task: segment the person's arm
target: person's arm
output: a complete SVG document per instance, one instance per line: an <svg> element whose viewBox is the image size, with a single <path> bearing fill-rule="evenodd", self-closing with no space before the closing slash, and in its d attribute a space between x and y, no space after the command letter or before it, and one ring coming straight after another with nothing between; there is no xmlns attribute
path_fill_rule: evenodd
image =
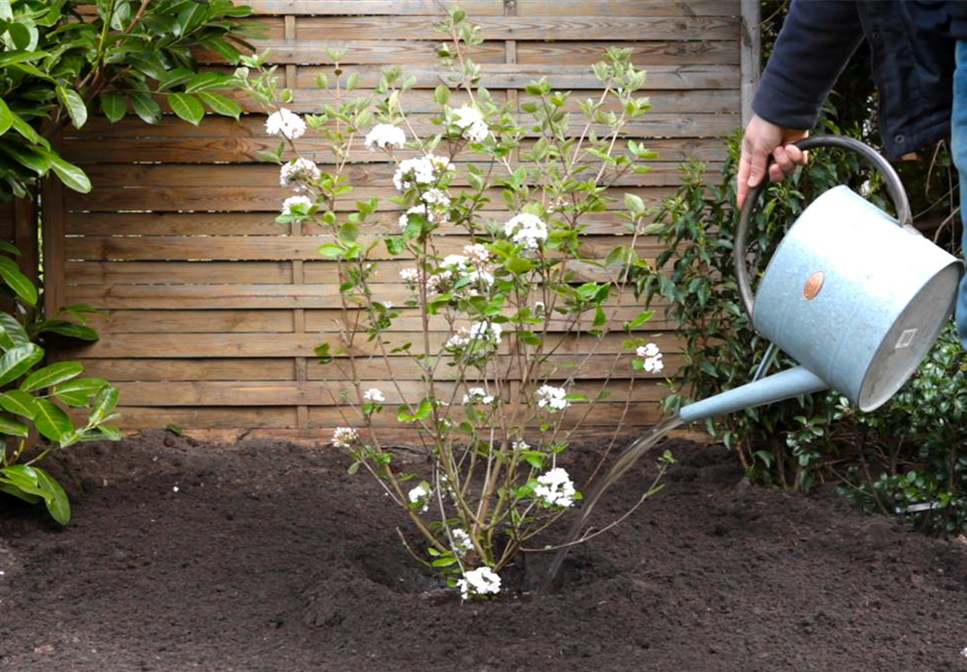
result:
<svg viewBox="0 0 967 672"><path fill-rule="evenodd" d="M864 38L855 0L793 0L752 103L755 115L748 125L742 143L737 185L739 207L743 203L750 189L759 184L765 175L768 160L771 155L776 161L768 172L771 181L778 181L795 170L796 166L805 163L805 154L789 143L804 137L815 123L823 103L854 52Z"/></svg>

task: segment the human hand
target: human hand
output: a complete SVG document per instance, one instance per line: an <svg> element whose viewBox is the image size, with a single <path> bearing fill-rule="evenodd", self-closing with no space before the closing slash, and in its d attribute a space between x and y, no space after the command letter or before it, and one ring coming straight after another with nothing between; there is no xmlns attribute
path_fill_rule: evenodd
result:
<svg viewBox="0 0 967 672"><path fill-rule="evenodd" d="M808 136L808 131L802 130L783 128L754 115L747 126L743 137L737 179L737 206L741 208L750 190L761 182L765 175L767 166L769 177L772 182L778 182L794 172L797 166L806 164L807 153L790 144ZM767 165L770 154L775 160L772 166Z"/></svg>

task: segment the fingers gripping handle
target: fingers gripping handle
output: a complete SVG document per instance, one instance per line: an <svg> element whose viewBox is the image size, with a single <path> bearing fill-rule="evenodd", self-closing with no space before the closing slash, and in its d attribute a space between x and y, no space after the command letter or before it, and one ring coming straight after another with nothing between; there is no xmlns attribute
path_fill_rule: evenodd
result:
<svg viewBox="0 0 967 672"><path fill-rule="evenodd" d="M883 174L887 191L897 211L898 223L902 226L912 226L912 216L908 198L901 181L891 164L877 151L860 141L847 137L824 135L807 137L792 144L804 151L820 147L833 147L847 149L855 152L869 164ZM754 300L747 263L749 230L753 211L761 195L769 186L768 169L766 175L760 183L750 191L740 212L740 217L735 236L734 255L734 269L743 307L752 320Z"/></svg>

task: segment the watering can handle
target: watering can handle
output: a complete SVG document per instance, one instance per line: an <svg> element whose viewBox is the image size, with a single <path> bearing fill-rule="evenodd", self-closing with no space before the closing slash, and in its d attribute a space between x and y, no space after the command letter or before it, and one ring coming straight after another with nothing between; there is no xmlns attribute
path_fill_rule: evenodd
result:
<svg viewBox="0 0 967 672"><path fill-rule="evenodd" d="M884 175L886 188L897 211L899 224L905 227L912 226L912 219L909 201L900 178L893 167L884 157L871 147L855 139L839 136L819 135L806 138L793 143L801 150L807 150L819 147L836 147L854 151L869 164L880 171ZM762 193L770 184L767 176L748 195L741 211L735 237L734 254L734 268L743 306L750 319L753 315L754 299L747 266L747 248L750 223L753 210Z"/></svg>

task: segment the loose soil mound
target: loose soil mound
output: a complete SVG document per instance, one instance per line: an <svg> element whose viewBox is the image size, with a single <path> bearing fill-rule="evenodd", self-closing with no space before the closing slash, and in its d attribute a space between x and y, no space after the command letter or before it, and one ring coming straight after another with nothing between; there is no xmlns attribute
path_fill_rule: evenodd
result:
<svg viewBox="0 0 967 672"><path fill-rule="evenodd" d="M910 533L888 518L862 516L830 491L807 497L748 487L725 449L678 442L673 446L680 461L669 473L666 487L616 531L606 533L570 555L556 593L467 606L440 596L437 582L417 568L400 544L394 526L406 523L367 475L346 475L347 460L329 449L251 443L235 446L202 445L161 432L136 440L71 449L70 466L82 479L85 493L74 495L75 520L62 530L39 510L3 497L0 512L0 669L18 670L468 670L951 670L967 668L967 546ZM638 464L600 504L599 521L613 518L636 501L652 467ZM529 555L522 585L531 585L550 557Z"/></svg>

